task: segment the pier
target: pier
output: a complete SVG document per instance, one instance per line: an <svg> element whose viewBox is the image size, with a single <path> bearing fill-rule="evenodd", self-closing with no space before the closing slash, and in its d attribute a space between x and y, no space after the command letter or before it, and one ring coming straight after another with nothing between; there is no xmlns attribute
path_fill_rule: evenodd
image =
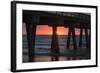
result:
<svg viewBox="0 0 100 73"><path fill-rule="evenodd" d="M34 50L35 46L36 29L37 26L40 25L47 25L51 27L52 27L52 34L51 49L50 47L51 53L49 54L37 54L40 55L47 55L51 56L51 61L59 61L59 56L67 56L67 60L70 60L71 55L73 58L71 59L76 60L78 56L79 59L82 59L82 57L85 57L85 59L90 59L90 52L91 48L90 50L91 42L90 43L91 35L91 16L88 14L84 13L80 13L64 12L55 12L41 11L37 11L23 10L23 23L26 23L26 28L28 43L28 49L29 53L28 54L29 58L29 62L34 62L35 60L34 61L35 57L35 53L36 54ZM67 49L69 53L61 54L59 51L60 47L59 49L59 42L57 32L57 27L61 27L68 28L68 38L66 37L67 40L66 45L66 49ZM79 40L80 39L78 44L75 42L77 41L76 38L75 29L77 29L75 28L80 29L80 33L79 38L80 36ZM80 52L82 51L81 49L83 44L82 42L83 36L85 36L85 40L86 42L85 47L86 45L86 50L84 52ZM72 36L73 44L73 50L70 49L70 41Z"/></svg>

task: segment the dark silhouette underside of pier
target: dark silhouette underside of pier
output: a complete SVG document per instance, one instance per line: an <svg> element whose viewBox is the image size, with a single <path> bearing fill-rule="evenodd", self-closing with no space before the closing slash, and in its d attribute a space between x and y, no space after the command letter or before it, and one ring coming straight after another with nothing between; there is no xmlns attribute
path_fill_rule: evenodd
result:
<svg viewBox="0 0 100 73"><path fill-rule="evenodd" d="M90 59L90 47L91 43L90 45L91 33L91 19L90 14L86 13L77 13L73 12L75 13L69 12L59 12L43 11L35 11L23 10L23 23L26 23L27 38L28 40L28 46L29 56L28 54L29 58L29 62L34 62L35 52L34 50L35 46L35 45L36 29L37 25L47 25L51 27L52 27L52 34L51 49L52 54L51 57L51 61L58 61L59 59L59 55L60 55L58 42L57 27L61 26L62 27L67 28L69 29L68 34L68 38L66 44L66 48L70 50L70 40L72 36L73 42L74 49L73 47L73 53L71 54L67 54L66 56L68 57L69 56L68 60L69 58L70 60L70 55L74 57L73 58L75 61L76 57L81 56L81 54L79 55L76 54L78 53L77 50L79 46L81 49L82 45L82 40L84 33L83 35L83 30L85 33L86 45L87 51L84 52L84 56L85 55L84 57L87 59ZM79 45L76 44L76 40L75 29L76 28L80 29L80 33L79 37L80 35Z"/></svg>

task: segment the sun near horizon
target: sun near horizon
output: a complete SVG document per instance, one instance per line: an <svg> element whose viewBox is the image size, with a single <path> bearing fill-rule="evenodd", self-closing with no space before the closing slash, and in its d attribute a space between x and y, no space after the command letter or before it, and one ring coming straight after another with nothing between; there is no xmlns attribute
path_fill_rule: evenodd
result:
<svg viewBox="0 0 100 73"><path fill-rule="evenodd" d="M51 27L47 25L39 25L41 26L37 26L36 34L39 35L52 35L52 27ZM58 25L57 29L57 33L56 31L57 35L68 35L68 28L62 27L61 26L59 27ZM76 35L79 35L79 30L77 30L75 31Z"/></svg>
<svg viewBox="0 0 100 73"><path fill-rule="evenodd" d="M47 25L38 25L36 28L36 35L52 35L52 27ZM68 28L63 27L59 27L58 25L57 29L57 33L56 31L57 35L68 35ZM25 24L23 24L22 33L24 35L28 34L26 33L26 29ZM76 30L75 31L76 35L80 35L79 31L80 33L80 30L78 29Z"/></svg>
<svg viewBox="0 0 100 73"><path fill-rule="evenodd" d="M41 26L37 26L36 34L39 35L52 35L52 31L53 33L52 28L53 27L51 27L47 25L39 25ZM57 33L56 31L57 35L67 35L67 31L68 31L66 28L62 27L57 27Z"/></svg>

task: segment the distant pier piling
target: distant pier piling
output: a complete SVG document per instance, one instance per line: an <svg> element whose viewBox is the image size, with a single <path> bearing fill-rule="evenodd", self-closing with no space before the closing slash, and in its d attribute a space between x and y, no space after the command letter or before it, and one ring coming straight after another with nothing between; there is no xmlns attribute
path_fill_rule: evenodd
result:
<svg viewBox="0 0 100 73"><path fill-rule="evenodd" d="M59 48L58 41L57 28L56 26L52 26L53 35L52 36L51 47L51 51L53 55L54 53L54 56L52 56L52 61L58 61L59 59L59 55L58 57L59 53Z"/></svg>
<svg viewBox="0 0 100 73"><path fill-rule="evenodd" d="M75 33L75 28L69 27L68 35L67 42L67 47L69 50L70 46L69 48L70 44L71 37L72 35L74 49L77 49L77 46Z"/></svg>

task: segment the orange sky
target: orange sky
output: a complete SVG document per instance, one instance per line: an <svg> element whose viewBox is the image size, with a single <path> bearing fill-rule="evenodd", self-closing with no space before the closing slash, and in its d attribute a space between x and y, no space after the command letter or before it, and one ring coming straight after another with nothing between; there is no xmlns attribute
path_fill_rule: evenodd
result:
<svg viewBox="0 0 100 73"><path fill-rule="evenodd" d="M39 25L38 27L37 25L36 34L39 35L51 35L52 33L52 28L50 26L46 25ZM60 35L68 35L68 28L62 27L57 27L57 34ZM26 35L26 30L25 23L23 23L23 26L22 31L23 35ZM78 29L75 30L76 35L79 35L80 30Z"/></svg>
<svg viewBox="0 0 100 73"><path fill-rule="evenodd" d="M51 35L52 33L52 28L50 26L46 25L40 25L42 26L37 26L37 29L36 34L39 35ZM60 35L68 35L68 28L62 27L57 27L57 34ZM77 34L75 35L79 35L79 30L77 29L75 33Z"/></svg>

